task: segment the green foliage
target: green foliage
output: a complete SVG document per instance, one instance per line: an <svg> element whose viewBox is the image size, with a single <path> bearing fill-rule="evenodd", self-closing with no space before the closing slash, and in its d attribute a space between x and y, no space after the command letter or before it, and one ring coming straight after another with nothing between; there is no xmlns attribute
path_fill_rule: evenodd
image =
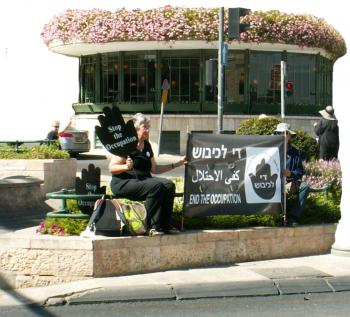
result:
<svg viewBox="0 0 350 317"><path fill-rule="evenodd" d="M261 226L266 226L273 227L278 225L282 221L282 217L280 214L276 215L269 215L266 214L262 215L220 215L204 217L185 217L184 222L185 229L231 229L248 227ZM180 227L181 223L181 218L180 214L175 213L173 218L175 226Z"/></svg>
<svg viewBox="0 0 350 317"><path fill-rule="evenodd" d="M261 119L257 118L253 118L242 121L239 125L236 131L237 135L269 135L273 134L276 127L281 121L279 119L271 117L267 117Z"/></svg>
<svg viewBox="0 0 350 317"><path fill-rule="evenodd" d="M82 212L79 207L78 204L77 200L70 200L68 199L66 200L68 212L73 214L80 213Z"/></svg>
<svg viewBox="0 0 350 317"><path fill-rule="evenodd" d="M310 224L331 223L335 223L339 221L341 214L339 200L335 199L332 199L332 196L323 194L324 193L310 194L308 198L305 206L301 216L301 224Z"/></svg>
<svg viewBox="0 0 350 317"><path fill-rule="evenodd" d="M82 219L62 218L46 218L43 223L42 222L36 232L44 234L61 235L67 236L70 235L79 235L86 227L89 219Z"/></svg>
<svg viewBox="0 0 350 317"><path fill-rule="evenodd" d="M273 134L276 127L281 121L277 118L269 117L260 119L258 118L253 118L242 121L235 132L239 135L269 135ZM298 129L292 128L296 133L291 142L295 147L299 149L302 157L307 160L316 159L318 158L318 146L316 140L312 136L305 132Z"/></svg>
<svg viewBox="0 0 350 317"><path fill-rule="evenodd" d="M291 143L297 148L298 148L302 157L307 161L313 160L314 159L318 159L319 153L317 141L310 135L307 133L298 129L294 129L292 130L296 132L296 134L293 138Z"/></svg>
<svg viewBox="0 0 350 317"><path fill-rule="evenodd" d="M18 147L17 152L15 147L6 145L7 146L0 146L0 159L62 159L69 158L68 152L59 149L57 144L46 145L42 144L44 145L40 145L28 147L22 145Z"/></svg>

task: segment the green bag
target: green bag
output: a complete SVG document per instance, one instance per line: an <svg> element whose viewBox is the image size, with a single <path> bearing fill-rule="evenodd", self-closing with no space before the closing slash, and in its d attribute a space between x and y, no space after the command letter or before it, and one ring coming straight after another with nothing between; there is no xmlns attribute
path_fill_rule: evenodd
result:
<svg viewBox="0 0 350 317"><path fill-rule="evenodd" d="M144 235L147 231L147 212L145 207L143 203L135 201L131 203L127 203L117 200L120 207L119 209L124 217L126 225L126 231L132 235Z"/></svg>

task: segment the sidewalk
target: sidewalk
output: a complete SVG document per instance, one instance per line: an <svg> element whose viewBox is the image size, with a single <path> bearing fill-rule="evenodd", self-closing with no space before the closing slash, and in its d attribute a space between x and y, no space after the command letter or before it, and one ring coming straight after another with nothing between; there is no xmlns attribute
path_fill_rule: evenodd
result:
<svg viewBox="0 0 350 317"><path fill-rule="evenodd" d="M330 292L350 291L350 258L328 254L324 255L284 259L239 263L227 266L166 271L162 272L105 278L96 278L52 286L21 289L11 291L0 289L0 307L31 304L46 305L80 304L110 302L150 300L175 300L217 297L266 296L277 296L291 294L304 294ZM7 283L2 279L0 283L1 289Z"/></svg>

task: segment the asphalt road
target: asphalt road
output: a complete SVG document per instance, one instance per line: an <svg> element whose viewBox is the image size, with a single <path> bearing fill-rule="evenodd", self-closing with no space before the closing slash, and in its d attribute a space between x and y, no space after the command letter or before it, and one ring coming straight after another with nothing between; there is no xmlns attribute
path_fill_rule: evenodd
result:
<svg viewBox="0 0 350 317"><path fill-rule="evenodd" d="M177 317L181 316L218 317L226 317L230 316L249 317L255 316L264 317L302 316L313 317L333 316L342 317L349 316L350 306L350 292L338 292L336 293L328 293L293 295L285 295L264 297L260 296L256 297L243 297L221 298L190 300L180 300L112 303L107 304L74 305L43 307L38 306L4 307L0 312L0 316L29 316L46 316L50 317L59 316L89 317L104 316L145 317L149 316L154 317Z"/></svg>

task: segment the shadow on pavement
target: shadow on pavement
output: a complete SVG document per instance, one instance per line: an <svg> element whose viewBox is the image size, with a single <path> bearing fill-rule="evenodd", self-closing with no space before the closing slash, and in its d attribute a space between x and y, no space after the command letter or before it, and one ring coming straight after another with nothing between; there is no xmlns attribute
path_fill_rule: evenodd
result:
<svg viewBox="0 0 350 317"><path fill-rule="evenodd" d="M35 226L39 226L40 222L42 222L45 218L47 213L54 209L47 204L43 203L35 206L26 208L7 209L0 208L0 234L13 231Z"/></svg>
<svg viewBox="0 0 350 317"><path fill-rule="evenodd" d="M7 292L10 296L14 298L18 301L24 304L27 309L31 312L35 314L35 316L50 317L55 317L57 316L51 313L52 312L47 311L45 307L43 307L38 304L30 303L30 300L24 296L15 291L0 274L0 289L1 289L5 292Z"/></svg>

